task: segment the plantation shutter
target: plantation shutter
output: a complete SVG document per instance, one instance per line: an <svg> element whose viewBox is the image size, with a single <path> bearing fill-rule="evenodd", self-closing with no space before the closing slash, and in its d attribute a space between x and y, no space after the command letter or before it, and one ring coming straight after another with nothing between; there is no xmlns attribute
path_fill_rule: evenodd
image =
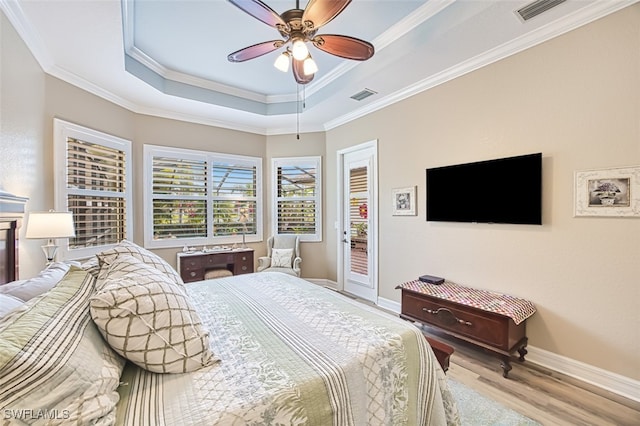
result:
<svg viewBox="0 0 640 426"><path fill-rule="evenodd" d="M274 169L276 174L275 184L276 194L276 234L291 234L311 236L310 240L320 240L320 190L319 171L320 167L319 158L311 159L296 159L276 160Z"/></svg>
<svg viewBox="0 0 640 426"><path fill-rule="evenodd" d="M213 227L213 236L246 235L257 235L257 222L256 218L257 206L257 166L251 162L235 161L213 161L212 170Z"/></svg>
<svg viewBox="0 0 640 426"><path fill-rule="evenodd" d="M125 238L127 222L126 183L126 153L122 150L69 137L66 141L66 175L67 207L73 214L76 236L69 239L69 249L75 249L85 248L117 243Z"/></svg>
<svg viewBox="0 0 640 426"><path fill-rule="evenodd" d="M153 225L153 239L157 240L207 237L207 164L206 160L175 158L164 156L152 156L152 199L153 211L152 215Z"/></svg>
<svg viewBox="0 0 640 426"><path fill-rule="evenodd" d="M369 198L367 178L367 167L363 167L350 170L350 192L349 196L350 200L349 217L351 226L350 233L353 237L362 232L362 230L366 231L368 212L368 204Z"/></svg>

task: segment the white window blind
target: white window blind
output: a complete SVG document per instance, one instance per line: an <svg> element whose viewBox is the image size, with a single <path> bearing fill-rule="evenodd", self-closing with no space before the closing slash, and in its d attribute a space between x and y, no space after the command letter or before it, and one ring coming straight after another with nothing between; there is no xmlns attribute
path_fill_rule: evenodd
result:
<svg viewBox="0 0 640 426"><path fill-rule="evenodd" d="M257 231L256 222L257 200L257 169L255 165L240 161L215 161L212 168L213 182L212 194L213 200L214 236L227 236L236 234L255 235Z"/></svg>
<svg viewBox="0 0 640 426"><path fill-rule="evenodd" d="M221 154L176 148L170 148L145 145L145 244L150 247L168 247L215 244L238 243L244 239L249 242L262 240L261 187L261 158Z"/></svg>
<svg viewBox="0 0 640 426"><path fill-rule="evenodd" d="M131 151L130 142L119 138L59 120L54 119L54 131L56 182L58 193L55 210L72 212L75 226L76 236L68 239L67 244L62 246L63 258L80 258L89 256L102 250L106 247L117 243L125 238L129 238L130 214L131 205L128 163Z"/></svg>
<svg viewBox="0 0 640 426"><path fill-rule="evenodd" d="M274 233L279 235L286 234L292 234L299 235L301 241L321 241L322 237L321 226L321 157L301 157L299 158L282 158L273 160L274 185L274 216L275 220Z"/></svg>
<svg viewBox="0 0 640 426"><path fill-rule="evenodd" d="M368 205L369 201L367 167L350 169L350 194L349 217L351 226L350 235L355 236L367 232L368 220Z"/></svg>
<svg viewBox="0 0 640 426"><path fill-rule="evenodd" d="M161 156L152 156L152 174L153 240L161 240L179 238L207 238L207 195L206 191L207 177L207 164L205 160L172 158Z"/></svg>

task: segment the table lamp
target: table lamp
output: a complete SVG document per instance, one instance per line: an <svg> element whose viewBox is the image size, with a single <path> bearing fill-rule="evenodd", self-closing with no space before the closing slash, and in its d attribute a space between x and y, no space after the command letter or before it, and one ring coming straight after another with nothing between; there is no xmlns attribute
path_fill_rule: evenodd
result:
<svg viewBox="0 0 640 426"><path fill-rule="evenodd" d="M41 246L47 259L47 264L52 263L55 257L58 248L53 239L75 237L75 233L72 212L56 212L52 210L47 212L30 212L29 215L26 230L26 238L31 239L47 239L48 241L46 245Z"/></svg>
<svg viewBox="0 0 640 426"><path fill-rule="evenodd" d="M246 249L246 238L247 226L246 224L248 220L248 209L246 208L240 208L239 211L239 216L238 218L243 227L242 234L242 247Z"/></svg>

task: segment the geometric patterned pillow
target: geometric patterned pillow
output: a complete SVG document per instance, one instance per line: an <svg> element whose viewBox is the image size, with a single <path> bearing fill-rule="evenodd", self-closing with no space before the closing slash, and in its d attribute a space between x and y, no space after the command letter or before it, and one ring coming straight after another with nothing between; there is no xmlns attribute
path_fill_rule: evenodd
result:
<svg viewBox="0 0 640 426"><path fill-rule="evenodd" d="M144 263L152 266L165 274L174 282L180 285L184 285L183 281L174 268L161 258L155 254L127 240L122 240L119 244L98 254L97 255L101 270L104 266L112 263L119 255L126 254L134 257L140 260ZM97 289L101 288L101 275L98 276L99 280L97 284Z"/></svg>
<svg viewBox="0 0 640 426"><path fill-rule="evenodd" d="M198 315L195 311L187 294L164 274L130 255L119 255L106 269L102 287L90 299L91 316L106 340L115 351L137 365L149 371L160 373L181 373L193 371L210 365L217 360L209 348L209 334L204 328Z"/></svg>

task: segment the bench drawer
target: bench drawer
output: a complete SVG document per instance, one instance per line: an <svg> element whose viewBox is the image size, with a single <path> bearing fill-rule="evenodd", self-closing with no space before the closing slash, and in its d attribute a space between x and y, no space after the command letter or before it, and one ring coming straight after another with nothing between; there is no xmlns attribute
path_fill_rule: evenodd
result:
<svg viewBox="0 0 640 426"><path fill-rule="evenodd" d="M468 337L491 346L505 350L509 349L509 340L507 318L442 300L423 296L415 297L410 294L404 294L402 302L403 313L420 321L463 336Z"/></svg>

